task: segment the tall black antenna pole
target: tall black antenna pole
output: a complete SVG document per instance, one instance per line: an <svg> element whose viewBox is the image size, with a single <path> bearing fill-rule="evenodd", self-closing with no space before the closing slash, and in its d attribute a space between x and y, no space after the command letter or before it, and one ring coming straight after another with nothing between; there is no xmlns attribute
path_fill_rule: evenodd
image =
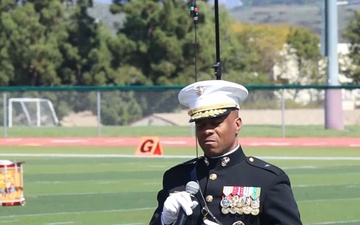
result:
<svg viewBox="0 0 360 225"><path fill-rule="evenodd" d="M215 19L215 25L216 49L216 62L214 66L213 67L215 71L215 76L217 80L221 80L222 71L221 69L220 50L220 41L219 22L219 7L218 0L214 0Z"/></svg>
<svg viewBox="0 0 360 225"><path fill-rule="evenodd" d="M195 58L194 56L195 64L195 75L194 73L195 78L195 82L197 82L197 72L198 74L197 67L197 57L198 53L197 49L198 45L197 36L197 26L199 13L199 9L198 9L196 0L192 0L190 7L190 16L194 17L193 18L194 32L194 44ZM196 136L195 135L196 151L196 157L200 156L199 155L198 144Z"/></svg>
<svg viewBox="0 0 360 225"><path fill-rule="evenodd" d="M199 10L197 6L196 0L192 0L192 2L190 8L190 16L194 17L193 18L194 34L194 44L195 58L194 56L195 64L195 82L197 82L197 72L198 74L197 67L197 49L198 45L197 40L197 27L199 12Z"/></svg>

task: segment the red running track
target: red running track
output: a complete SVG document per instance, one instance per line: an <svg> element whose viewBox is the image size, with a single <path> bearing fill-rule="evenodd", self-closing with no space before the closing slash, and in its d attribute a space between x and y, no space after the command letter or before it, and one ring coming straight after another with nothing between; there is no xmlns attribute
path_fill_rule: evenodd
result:
<svg viewBox="0 0 360 225"><path fill-rule="evenodd" d="M138 146L142 138L138 137L116 137L74 138L58 138L0 138L0 146L116 146ZM360 138L287 138L241 138L240 136L239 141L242 146L342 146L360 148ZM195 138L187 137L160 137L159 139L161 146L187 146L185 147L195 146L196 142Z"/></svg>

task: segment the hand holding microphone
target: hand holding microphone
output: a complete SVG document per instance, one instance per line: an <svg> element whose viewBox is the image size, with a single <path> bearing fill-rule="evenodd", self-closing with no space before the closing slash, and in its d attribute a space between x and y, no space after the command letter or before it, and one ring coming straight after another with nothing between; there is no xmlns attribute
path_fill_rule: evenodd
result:
<svg viewBox="0 0 360 225"><path fill-rule="evenodd" d="M173 224L176 220L176 225L182 225L186 222L186 217L192 214L194 209L198 205L197 201L192 200L192 196L196 194L200 190L198 183L193 181L189 181L186 186L186 191L178 192L172 194L168 197L164 203L161 220L162 220L163 224Z"/></svg>

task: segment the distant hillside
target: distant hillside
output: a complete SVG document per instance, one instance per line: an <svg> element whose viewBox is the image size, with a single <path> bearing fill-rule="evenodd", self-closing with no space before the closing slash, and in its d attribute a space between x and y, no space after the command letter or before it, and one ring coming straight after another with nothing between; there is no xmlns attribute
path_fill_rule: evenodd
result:
<svg viewBox="0 0 360 225"><path fill-rule="evenodd" d="M307 27L317 34L321 35L322 26L320 9L318 5L308 4L310 5L277 5L253 7L240 7L230 10L230 15L238 21L240 22L252 24L289 24L295 26L302 26ZM94 4L94 8L89 8L89 14L95 18L100 19L105 25L109 27L115 32L114 26L117 27L122 25L124 20L124 15L112 15L109 11L109 4L103 4L98 2ZM340 35L347 25L350 18L352 17L355 10L360 10L360 4L354 5L342 5L338 6L338 16L339 38L339 42L343 43L347 41Z"/></svg>
<svg viewBox="0 0 360 225"><path fill-rule="evenodd" d="M307 27L316 33L320 35L322 29L321 14L320 7L316 5L272 5L274 6L261 7L239 8L234 9L230 11L232 17L233 17L238 21L251 24L282 24L286 23L295 26L302 26ZM353 14L355 10L360 10L360 5L339 5L338 8L338 18L339 38L339 42L343 43L347 41L342 37L341 33L347 25L350 18L352 18Z"/></svg>

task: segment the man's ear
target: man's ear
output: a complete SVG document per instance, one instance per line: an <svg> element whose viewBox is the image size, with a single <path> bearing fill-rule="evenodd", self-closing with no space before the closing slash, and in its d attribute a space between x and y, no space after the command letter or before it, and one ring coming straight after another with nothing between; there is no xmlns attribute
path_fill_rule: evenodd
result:
<svg viewBox="0 0 360 225"><path fill-rule="evenodd" d="M237 117L235 121L236 127L236 133L237 135L240 130L242 126L242 121L241 117Z"/></svg>

